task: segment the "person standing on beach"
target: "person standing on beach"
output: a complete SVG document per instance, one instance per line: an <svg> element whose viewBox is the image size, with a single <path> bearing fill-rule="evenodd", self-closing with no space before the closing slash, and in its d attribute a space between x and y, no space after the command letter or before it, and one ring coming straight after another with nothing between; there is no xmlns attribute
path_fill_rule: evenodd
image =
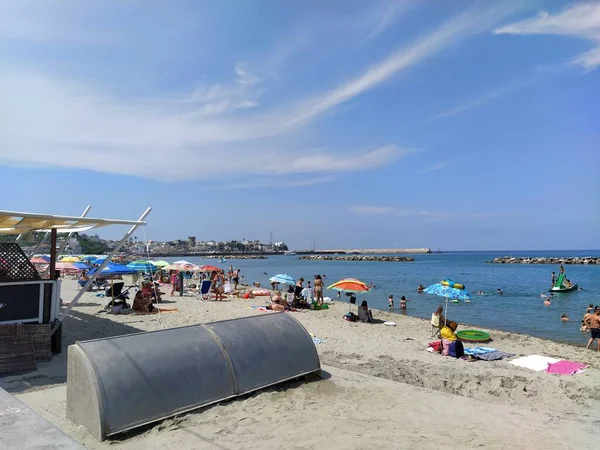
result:
<svg viewBox="0 0 600 450"><path fill-rule="evenodd" d="M233 266L231 264L228 271L228 280L231 284L232 281L234 270Z"/></svg>
<svg viewBox="0 0 600 450"><path fill-rule="evenodd" d="M235 269L232 273L232 278L234 285L234 290L237 290L239 282L239 275L240 269Z"/></svg>
<svg viewBox="0 0 600 450"><path fill-rule="evenodd" d="M315 277L314 282L314 297L316 301L318 306L322 306L323 304L323 282L321 276L317 274Z"/></svg>
<svg viewBox="0 0 600 450"><path fill-rule="evenodd" d="M594 311L594 314L589 314L584 320L585 324L591 332L591 336L589 340L586 348L590 349L591 345L595 339L598 339L598 346L597 351L600 351L600 307L597 306Z"/></svg>

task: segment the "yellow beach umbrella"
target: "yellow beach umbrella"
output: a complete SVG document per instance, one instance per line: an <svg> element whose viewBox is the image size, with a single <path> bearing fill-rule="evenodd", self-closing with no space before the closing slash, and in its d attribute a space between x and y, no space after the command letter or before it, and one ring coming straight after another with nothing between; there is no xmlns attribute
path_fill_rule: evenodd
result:
<svg viewBox="0 0 600 450"><path fill-rule="evenodd" d="M60 260L61 262L70 263L75 262L79 262L80 260L78 257L74 256L68 256L64 257Z"/></svg>

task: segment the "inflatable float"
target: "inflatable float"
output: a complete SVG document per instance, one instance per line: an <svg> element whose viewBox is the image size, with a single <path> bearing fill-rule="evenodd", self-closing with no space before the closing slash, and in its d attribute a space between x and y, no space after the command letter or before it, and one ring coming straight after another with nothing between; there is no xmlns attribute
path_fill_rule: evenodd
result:
<svg viewBox="0 0 600 450"><path fill-rule="evenodd" d="M465 286L463 284L454 282L451 280L448 279L441 281L441 283L444 287L445 286L457 289L464 289Z"/></svg>
<svg viewBox="0 0 600 450"><path fill-rule="evenodd" d="M480 343L489 342L491 339L489 333L477 330L462 330L457 332L456 331L456 335L461 341L465 342L476 343Z"/></svg>

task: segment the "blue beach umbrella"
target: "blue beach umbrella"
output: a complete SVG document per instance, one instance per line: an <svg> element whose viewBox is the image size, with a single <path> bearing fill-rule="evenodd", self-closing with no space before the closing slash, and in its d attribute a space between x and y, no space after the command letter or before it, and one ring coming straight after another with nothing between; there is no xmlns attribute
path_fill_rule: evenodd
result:
<svg viewBox="0 0 600 450"><path fill-rule="evenodd" d="M295 279L294 279L290 276L286 274L279 274L274 276L269 279L271 282L283 284L294 285L295 283Z"/></svg>
<svg viewBox="0 0 600 450"><path fill-rule="evenodd" d="M447 278L438 283L432 284L423 291L426 293L446 298L446 313L447 315L448 301L449 299L458 300L462 300L471 299L471 295L466 290L464 285L456 282L449 278Z"/></svg>
<svg viewBox="0 0 600 450"><path fill-rule="evenodd" d="M124 265L114 263L110 263L101 270L100 275L105 276L121 275L132 274L137 273L137 271L129 268ZM90 275L96 272L97 269L93 269L90 271Z"/></svg>
<svg viewBox="0 0 600 450"><path fill-rule="evenodd" d="M83 270L87 270L90 269L90 266L82 262L73 262L72 264L79 269Z"/></svg>
<svg viewBox="0 0 600 450"><path fill-rule="evenodd" d="M158 267L148 261L135 261L128 264L127 265L128 268L136 271L137 272L147 272L154 273L157 269L158 271Z"/></svg>
<svg viewBox="0 0 600 450"><path fill-rule="evenodd" d="M92 264L96 265L100 265L105 261L106 257L101 257L93 260L92 262Z"/></svg>

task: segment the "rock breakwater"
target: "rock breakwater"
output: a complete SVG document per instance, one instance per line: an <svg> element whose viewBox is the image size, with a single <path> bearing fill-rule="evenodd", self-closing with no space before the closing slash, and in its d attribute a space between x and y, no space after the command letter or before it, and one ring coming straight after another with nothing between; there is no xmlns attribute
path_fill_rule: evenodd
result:
<svg viewBox="0 0 600 450"><path fill-rule="evenodd" d="M318 255L308 255L298 258L304 260L336 261L367 261L371 262L375 261L384 262L405 262L414 261L416 258L401 256L370 256L360 255L340 256Z"/></svg>
<svg viewBox="0 0 600 450"><path fill-rule="evenodd" d="M600 265L600 257L593 257L589 256L585 257L517 257L505 256L503 257L499 257L487 262L489 263L502 264L550 264L557 265L561 264L568 265Z"/></svg>
<svg viewBox="0 0 600 450"><path fill-rule="evenodd" d="M222 259L220 258L227 259L267 259L267 257L263 255L240 254L239 254L235 255L222 255L224 256L212 255L206 256L206 258L211 259Z"/></svg>

